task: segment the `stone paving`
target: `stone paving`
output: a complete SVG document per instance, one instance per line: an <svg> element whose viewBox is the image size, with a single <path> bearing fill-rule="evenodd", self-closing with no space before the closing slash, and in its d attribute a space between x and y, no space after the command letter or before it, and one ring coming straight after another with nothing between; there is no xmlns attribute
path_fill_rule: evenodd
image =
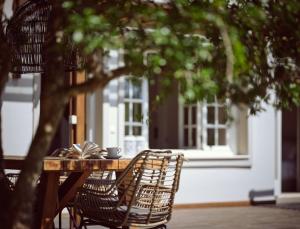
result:
<svg viewBox="0 0 300 229"><path fill-rule="evenodd" d="M300 228L300 211L265 207L233 207L229 208L210 208L204 209L182 210L176 210L174 216L168 225L170 229L180 229L178 228L191 229L205 228L214 229L283 229L293 229Z"/></svg>
<svg viewBox="0 0 300 229"><path fill-rule="evenodd" d="M168 224L168 229L300 229L300 210L294 210L279 208L264 206L252 206L250 207L231 207L188 209L175 209L171 220ZM63 217L63 228L68 228L68 221L65 214ZM105 228L98 226L91 226L90 229L100 229Z"/></svg>

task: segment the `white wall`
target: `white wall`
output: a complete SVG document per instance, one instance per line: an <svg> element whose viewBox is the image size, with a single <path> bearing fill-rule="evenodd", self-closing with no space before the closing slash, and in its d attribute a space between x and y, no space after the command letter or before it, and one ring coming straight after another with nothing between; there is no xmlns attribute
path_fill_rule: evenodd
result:
<svg viewBox="0 0 300 229"><path fill-rule="evenodd" d="M103 145L102 124L103 115L102 102L102 90L98 90L93 93L86 96L86 116L87 120L86 125L86 136L88 141L92 141L101 146Z"/></svg>
<svg viewBox="0 0 300 229"><path fill-rule="evenodd" d="M245 201L249 201L249 192L252 190L259 192L265 191L270 192L274 191L275 167L274 169L275 163L276 138L275 129L276 122L275 115L275 110L271 107L267 107L265 112L259 114L258 116L250 117L249 122L249 131L250 131L248 139L249 143L249 151L251 163L251 167L239 168L184 168L182 172L179 191L176 196L175 203L179 204L188 203L201 203L224 202ZM190 162L184 162L188 164ZM270 198L270 196L265 197Z"/></svg>
<svg viewBox="0 0 300 229"><path fill-rule="evenodd" d="M25 155L29 147L30 143L32 139L33 132L32 113L32 103L4 102L2 109L2 123L3 143L3 147L5 155Z"/></svg>
<svg viewBox="0 0 300 229"><path fill-rule="evenodd" d="M103 91L103 105L102 109L103 109L102 115L103 119L102 118L103 127L102 131L103 139L103 146L104 148L108 147L112 147L120 145L120 141L118 132L119 122L118 108L119 104L119 96L118 98L119 85L118 80L112 80Z"/></svg>
<svg viewBox="0 0 300 229"><path fill-rule="evenodd" d="M31 74L21 76L23 77L19 79L9 79L6 85L5 90L1 98L2 102L1 112L3 149L5 155L25 155L27 152L31 142L35 128L36 130L39 114L39 86L40 80L39 76L32 77L34 76ZM12 16L12 5L13 1L7 0L4 3L4 15L9 18Z"/></svg>
<svg viewBox="0 0 300 229"><path fill-rule="evenodd" d="M22 75L22 78L18 79L10 79L6 85L4 93L2 97L2 107L1 111L2 117L2 131L3 147L5 155L26 155L33 137L36 128L38 123L39 109L39 86L40 80L39 76L33 76L32 74L28 75Z"/></svg>

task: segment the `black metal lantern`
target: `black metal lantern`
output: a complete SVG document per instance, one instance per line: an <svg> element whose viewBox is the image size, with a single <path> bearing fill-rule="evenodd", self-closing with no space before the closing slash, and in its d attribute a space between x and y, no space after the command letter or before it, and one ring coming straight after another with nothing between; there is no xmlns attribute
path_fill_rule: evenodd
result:
<svg viewBox="0 0 300 229"><path fill-rule="evenodd" d="M11 49L12 59L11 58L12 65L11 72L15 74L34 73L43 73L45 69L45 62L43 53L44 53L47 46L47 41L49 40L49 36L53 36L53 34L49 34L47 30L52 7L50 0L31 0L18 8L12 18L9 22L7 28L7 38ZM68 53L64 54L65 71L74 71L79 67L77 66L78 60L78 53L76 47L73 45L69 44Z"/></svg>
<svg viewBox="0 0 300 229"><path fill-rule="evenodd" d="M52 7L48 1L29 1L17 9L13 17L10 21L7 27L7 35L8 41L10 45L12 57L12 67L11 72L16 74L31 73L36 73L43 72L44 68L44 62L42 52L43 52L47 34L47 27Z"/></svg>

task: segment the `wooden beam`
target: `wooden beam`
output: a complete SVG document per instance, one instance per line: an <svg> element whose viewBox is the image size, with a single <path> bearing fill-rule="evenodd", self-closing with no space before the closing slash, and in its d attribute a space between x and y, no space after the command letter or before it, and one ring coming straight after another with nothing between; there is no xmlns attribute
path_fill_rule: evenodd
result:
<svg viewBox="0 0 300 229"><path fill-rule="evenodd" d="M85 133L86 131L86 96L85 94L81 94L81 95L76 96L75 105L75 114L77 117L77 122L75 132L75 137L74 142L77 143L83 144L86 139ZM86 77L84 72L77 72L76 75L75 83L77 84L82 83L85 81Z"/></svg>
<svg viewBox="0 0 300 229"><path fill-rule="evenodd" d="M4 168L7 169L13 169L20 170L22 169L24 165L24 161L25 157L23 156L4 156Z"/></svg>

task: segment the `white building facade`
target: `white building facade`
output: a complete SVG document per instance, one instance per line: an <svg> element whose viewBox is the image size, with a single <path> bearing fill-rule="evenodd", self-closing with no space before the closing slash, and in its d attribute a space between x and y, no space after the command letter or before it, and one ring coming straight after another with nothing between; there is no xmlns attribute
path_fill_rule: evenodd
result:
<svg viewBox="0 0 300 229"><path fill-rule="evenodd" d="M114 146L121 146L124 154L128 156L133 156L141 150L150 148L161 149L170 149L184 153L186 158L183 168L179 192L176 197L176 203L187 204L225 202L244 202L261 199L268 200L275 200L275 186L277 178L276 156L278 152L278 139L280 135L278 131L278 112L271 107L266 106L266 111L256 116L248 117L246 112L235 109L235 119L228 125L224 119L224 106L215 103L200 105L181 106L178 98L176 106L170 97L167 103L159 108L152 117L149 111L149 92L149 88L144 92L137 92L139 99L126 96L127 90L133 94L131 82L124 77L110 83L104 91L99 91L88 98L88 125L87 131L89 139L105 147ZM147 82L140 82L134 86L141 88L135 91L147 89Z"/></svg>
<svg viewBox="0 0 300 229"><path fill-rule="evenodd" d="M232 108L231 113L235 120L230 121L225 111L227 105L212 101L204 103L186 105L181 102L176 84L173 91L163 104L154 108L152 102L157 94L157 85L150 85L146 79L133 80L128 76L124 76L109 83L103 91L98 91L86 97L86 139L95 142L104 148L112 146L121 146L124 155L132 157L143 149L171 149L175 152L183 152L186 158L183 167L179 191L175 200L177 204L237 203L246 204L250 201L271 200L284 201L286 196L283 179L283 175L286 167L282 157L282 126L283 120L281 111L277 111L271 106L265 106L265 111L255 116L248 116L246 108ZM37 126L39 115L40 76L27 74L18 79L10 79L2 96L2 131L4 151L6 155L26 155ZM108 68L117 67L120 63L118 55L112 53ZM288 197L294 201L299 201L297 189ZM299 156L299 130L296 134L297 153ZM295 125L299 126L300 120L298 111ZM299 182L299 172L295 179Z"/></svg>
<svg viewBox="0 0 300 229"><path fill-rule="evenodd" d="M124 154L132 157L141 150L150 148L161 149L170 149L184 153L186 160L183 167L179 190L175 202L181 204L232 203L246 203L252 200L276 200L281 203L286 200L299 201L300 179L300 108L296 108L295 114L290 122L295 131L289 138L289 130L285 126L289 117L284 115L270 106L265 105L265 111L255 116L248 117L246 109L232 108L232 114L235 120L230 123L225 111L226 104L220 104L215 101L199 104L186 105L181 102L175 87L173 91L163 104L154 110L152 103L158 91L155 85L150 85L146 79L132 81L128 75L110 82L105 89L87 96L86 103L86 140L94 141L104 148L111 146L120 146ZM41 80L40 76L29 74L23 76L19 79L10 79L2 96L2 134L4 151L6 155L26 155L35 132L39 118L39 101ZM109 69L117 68L121 63L120 56L113 51L107 65ZM292 141L287 150L295 152L291 158L285 159L284 148L285 144L284 135ZM296 188L287 188L283 181L286 177L296 183ZM11 1L6 1L5 8L10 8Z"/></svg>

